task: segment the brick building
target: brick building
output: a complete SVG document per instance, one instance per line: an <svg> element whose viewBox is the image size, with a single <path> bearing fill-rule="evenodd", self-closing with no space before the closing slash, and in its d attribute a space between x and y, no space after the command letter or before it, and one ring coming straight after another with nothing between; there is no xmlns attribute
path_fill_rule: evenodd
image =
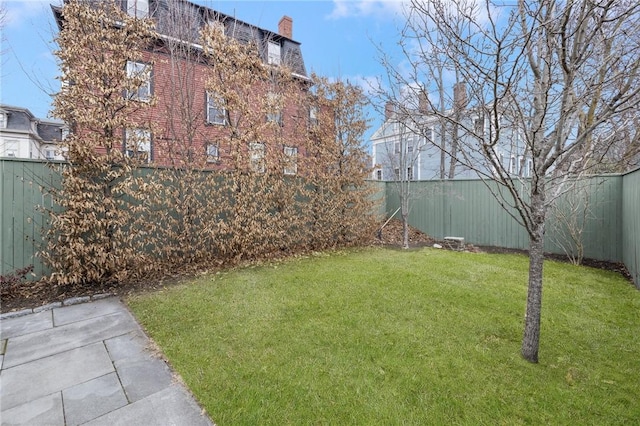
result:
<svg viewBox="0 0 640 426"><path fill-rule="evenodd" d="M260 168L261 159L272 151L291 160L283 170L284 174L297 174L297 153L304 154L304 139L310 123L317 118L315 109L308 106L310 80L307 74L299 42L293 40L293 20L283 15L276 32L261 28L203 6L182 0L119 0L118 4L130 15L140 18L150 18L154 21L157 35L145 51L141 60L124 64L128 76L145 76L137 91L122 94L132 99L142 102L154 101L150 108L143 108L136 116L137 126L122 130L122 149L128 156L141 156L151 163L162 165L181 165L187 163L201 163L210 168L227 168L230 163L231 149L224 144L230 132L230 112L220 105L215 94L205 88L212 72L199 41L200 28L208 25L220 30L227 38L255 45L264 67L275 70L286 69L290 73L286 99L270 110L252 118L276 124L271 132L279 134L279 144L256 140L246 144L252 167ZM256 106L267 104L283 95L272 91L273 82L266 79L253 87L255 97L265 102L255 102ZM53 13L61 29L63 25L62 8L53 7Z"/></svg>

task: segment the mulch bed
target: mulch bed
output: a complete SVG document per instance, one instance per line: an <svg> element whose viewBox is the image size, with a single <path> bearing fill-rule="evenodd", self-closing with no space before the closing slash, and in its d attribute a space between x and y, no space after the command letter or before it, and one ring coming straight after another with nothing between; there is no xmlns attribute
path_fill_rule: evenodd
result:
<svg viewBox="0 0 640 426"><path fill-rule="evenodd" d="M70 298L86 296L93 296L97 294L111 294L122 296L144 290L156 290L180 281L181 275L167 279L132 283L121 283L116 286L76 285L56 285L44 282L15 281L10 284L0 282L0 309L2 313L37 307L56 302L61 302ZM374 244L392 248L402 248L402 223L398 220L392 220L377 234ZM450 247L445 243L434 239L428 235L410 226L409 231L409 248L431 247L435 244L440 244L444 250ZM630 275L623 264L618 263L584 259L582 265L618 272L630 279ZM465 251L476 252L501 253L518 253L526 255L528 251L493 247L480 247L465 243ZM549 260L568 261L567 256L557 255L548 255Z"/></svg>

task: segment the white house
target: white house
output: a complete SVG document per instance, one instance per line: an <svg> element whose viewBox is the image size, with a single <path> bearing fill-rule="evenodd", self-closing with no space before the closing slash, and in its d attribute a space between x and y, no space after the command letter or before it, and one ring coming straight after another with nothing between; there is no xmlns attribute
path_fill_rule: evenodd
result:
<svg viewBox="0 0 640 426"><path fill-rule="evenodd" d="M474 168L490 175L495 172L494 168L480 149L480 136L487 138L490 132L495 132L496 124L476 111L469 109L460 109L456 121L461 124L455 127L452 122L427 111L424 107L396 112L392 104L387 104L385 110L385 121L371 136L373 174L372 178L376 180L386 180L475 179L478 175ZM494 150L496 159L510 175L523 177L529 177L532 169L532 162L528 155L522 132L509 125L508 121L502 117L497 120L500 131L497 144ZM455 114L453 110L446 114Z"/></svg>
<svg viewBox="0 0 640 426"><path fill-rule="evenodd" d="M24 158L52 160L64 160L63 155L58 144L63 138L67 128L62 122L38 119L27 108L5 105L0 105L0 157Z"/></svg>

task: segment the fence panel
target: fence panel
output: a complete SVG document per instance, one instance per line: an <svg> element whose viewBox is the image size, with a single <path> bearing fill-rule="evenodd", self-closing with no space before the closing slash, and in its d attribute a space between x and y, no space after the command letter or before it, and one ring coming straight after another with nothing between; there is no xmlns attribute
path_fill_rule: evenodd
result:
<svg viewBox="0 0 640 426"><path fill-rule="evenodd" d="M640 289L640 168L635 171L627 174L623 176L622 203L622 243L623 261L631 275L637 288Z"/></svg>
<svg viewBox="0 0 640 426"><path fill-rule="evenodd" d="M437 239L442 239L447 236L464 237L467 242L477 245L493 246L517 249L528 249L529 241L527 232L512 215L518 218L518 212L513 208L504 209L491 193L503 190L496 183L477 180L460 180L444 181L438 180L413 182L411 209L409 217L410 224ZM587 204L588 212L583 228L583 241L585 257L601 260L614 261L622 261L622 176L596 176L580 182L580 190L570 191L567 195L575 199L570 203ZM558 222L549 214L545 245L546 252L564 254L564 250L559 243ZM395 183L387 182L387 213L392 214L400 205ZM525 183L520 189L522 196L527 197L527 189ZM570 202L562 197L559 201L560 206ZM511 195L505 194L507 201Z"/></svg>
<svg viewBox="0 0 640 426"><path fill-rule="evenodd" d="M52 198L43 188L59 188L61 180L59 173L52 169L44 162L33 160L0 160L0 274L5 274L30 265L34 265L34 277L40 277L50 272L35 255L42 246L41 229L47 226L47 218L42 207L51 208L53 203Z"/></svg>

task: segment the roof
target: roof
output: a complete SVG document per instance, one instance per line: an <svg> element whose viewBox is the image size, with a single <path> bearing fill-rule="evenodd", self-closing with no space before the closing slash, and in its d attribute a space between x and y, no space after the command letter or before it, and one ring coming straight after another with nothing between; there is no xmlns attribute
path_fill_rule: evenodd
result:
<svg viewBox="0 0 640 426"><path fill-rule="evenodd" d="M46 142L54 143L52 142L62 140L62 131L65 126L62 122L40 119L35 117L27 108L7 105L0 105L0 112L7 115L6 130L24 133L30 133Z"/></svg>
<svg viewBox="0 0 640 426"><path fill-rule="evenodd" d="M278 41L281 45L281 62L290 68L293 74L301 77L308 78L301 50L300 43L281 34L245 22L234 17L194 3L186 0L149 0L149 14L156 24L156 30L161 36L165 36L182 39L188 38L187 42L195 44L199 43L199 29L204 25L210 22L215 21L223 23L225 35L245 43L253 41L260 47L260 53L263 61L267 62L267 41ZM61 28L62 16L62 8L51 5L52 9L59 28ZM191 28L180 28L178 37L172 28L182 17L185 26L194 26ZM121 5L126 11L126 1L121 1ZM179 8L180 17L176 17L176 9Z"/></svg>

